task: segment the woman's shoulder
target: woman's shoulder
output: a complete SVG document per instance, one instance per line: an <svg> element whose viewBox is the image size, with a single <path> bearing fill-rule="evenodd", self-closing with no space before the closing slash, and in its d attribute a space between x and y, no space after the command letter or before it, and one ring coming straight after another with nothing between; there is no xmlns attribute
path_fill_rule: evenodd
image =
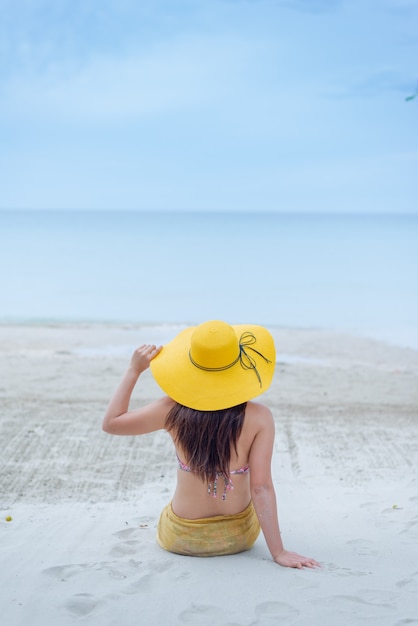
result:
<svg viewBox="0 0 418 626"><path fill-rule="evenodd" d="M250 401L247 403L246 414L246 421L258 430L265 427L273 424L273 417L272 412L268 406L258 402Z"/></svg>
<svg viewBox="0 0 418 626"><path fill-rule="evenodd" d="M250 415L259 416L267 418L272 417L272 413L270 408L266 405L262 403L254 401L248 401L247 403L246 414Z"/></svg>

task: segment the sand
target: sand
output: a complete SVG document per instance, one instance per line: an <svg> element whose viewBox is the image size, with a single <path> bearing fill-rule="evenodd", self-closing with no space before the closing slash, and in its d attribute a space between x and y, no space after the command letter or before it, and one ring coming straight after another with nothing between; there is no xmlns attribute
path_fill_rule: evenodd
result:
<svg viewBox="0 0 418 626"><path fill-rule="evenodd" d="M285 546L318 559L323 567L319 571L285 569L272 563L262 535L251 551L235 556L204 559L177 556L161 550L155 542L155 527L161 509L170 500L175 478L175 461L169 438L163 431L140 438L116 438L101 432L102 414L135 346L146 340L160 342L162 329L126 326L80 325L0 326L0 436L1 440L0 509L0 602L2 623L16 626L57 624L205 626L323 625L418 625L418 495L417 472L418 410L418 352L359 337L321 331L272 329L278 348L277 372L271 388L262 398L274 411L277 428L273 469ZM134 396L134 402L148 401L162 394L146 371Z"/></svg>

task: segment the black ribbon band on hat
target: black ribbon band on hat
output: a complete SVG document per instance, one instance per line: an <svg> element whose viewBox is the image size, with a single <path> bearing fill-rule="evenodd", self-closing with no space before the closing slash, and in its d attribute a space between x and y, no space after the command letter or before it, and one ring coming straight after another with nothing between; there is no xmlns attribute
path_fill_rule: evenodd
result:
<svg viewBox="0 0 418 626"><path fill-rule="evenodd" d="M249 354L246 349L250 350L260 356L267 364L272 362L263 355L263 354L251 346L252 344L256 343L256 338L253 333L247 332L242 333L239 342L239 353L236 359L229 364L221 367L206 367L199 364L192 358L190 349L189 352L189 358L192 364L198 368L205 371L224 371L231 368L239 361L243 369L252 370L254 371L258 379L261 388L262 387L262 383L260 375L257 369L254 357Z"/></svg>

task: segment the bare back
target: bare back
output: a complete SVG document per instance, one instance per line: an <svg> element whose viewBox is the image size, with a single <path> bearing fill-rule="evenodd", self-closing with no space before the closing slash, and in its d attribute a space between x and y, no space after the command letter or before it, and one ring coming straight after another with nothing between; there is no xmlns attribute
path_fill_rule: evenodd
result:
<svg viewBox="0 0 418 626"><path fill-rule="evenodd" d="M226 500L222 499L223 478L219 477L220 485L215 498L212 490L210 495L208 492L208 485L192 472L183 471L179 469L177 473L177 483L172 502L173 511L179 516L188 519L196 519L221 515L229 515L241 512L247 507L251 499L251 482L255 476L251 476L252 468L257 472L257 466L263 463L263 459L258 459L256 464L251 453L252 445L256 438L263 430L271 418L271 412L263 405L248 401L241 433L237 443L237 455L234 449L231 450L230 470L235 471L249 466L249 473L231 474L233 489L227 491ZM180 447L176 447L176 452L180 460L187 465L188 461ZM271 455L266 455L264 461L264 471L270 472Z"/></svg>

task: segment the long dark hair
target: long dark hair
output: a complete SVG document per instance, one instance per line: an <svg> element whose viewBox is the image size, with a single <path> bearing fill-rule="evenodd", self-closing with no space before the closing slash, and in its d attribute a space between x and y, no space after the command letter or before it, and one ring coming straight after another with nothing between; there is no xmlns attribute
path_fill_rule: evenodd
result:
<svg viewBox="0 0 418 626"><path fill-rule="evenodd" d="M208 411L198 411L176 403L167 416L164 428L173 435L174 440L184 451L188 458L182 460L187 462L190 468L195 473L204 481L211 482L215 480L217 472L229 480L231 448L237 453L237 443L243 426L247 402L224 410Z"/></svg>

